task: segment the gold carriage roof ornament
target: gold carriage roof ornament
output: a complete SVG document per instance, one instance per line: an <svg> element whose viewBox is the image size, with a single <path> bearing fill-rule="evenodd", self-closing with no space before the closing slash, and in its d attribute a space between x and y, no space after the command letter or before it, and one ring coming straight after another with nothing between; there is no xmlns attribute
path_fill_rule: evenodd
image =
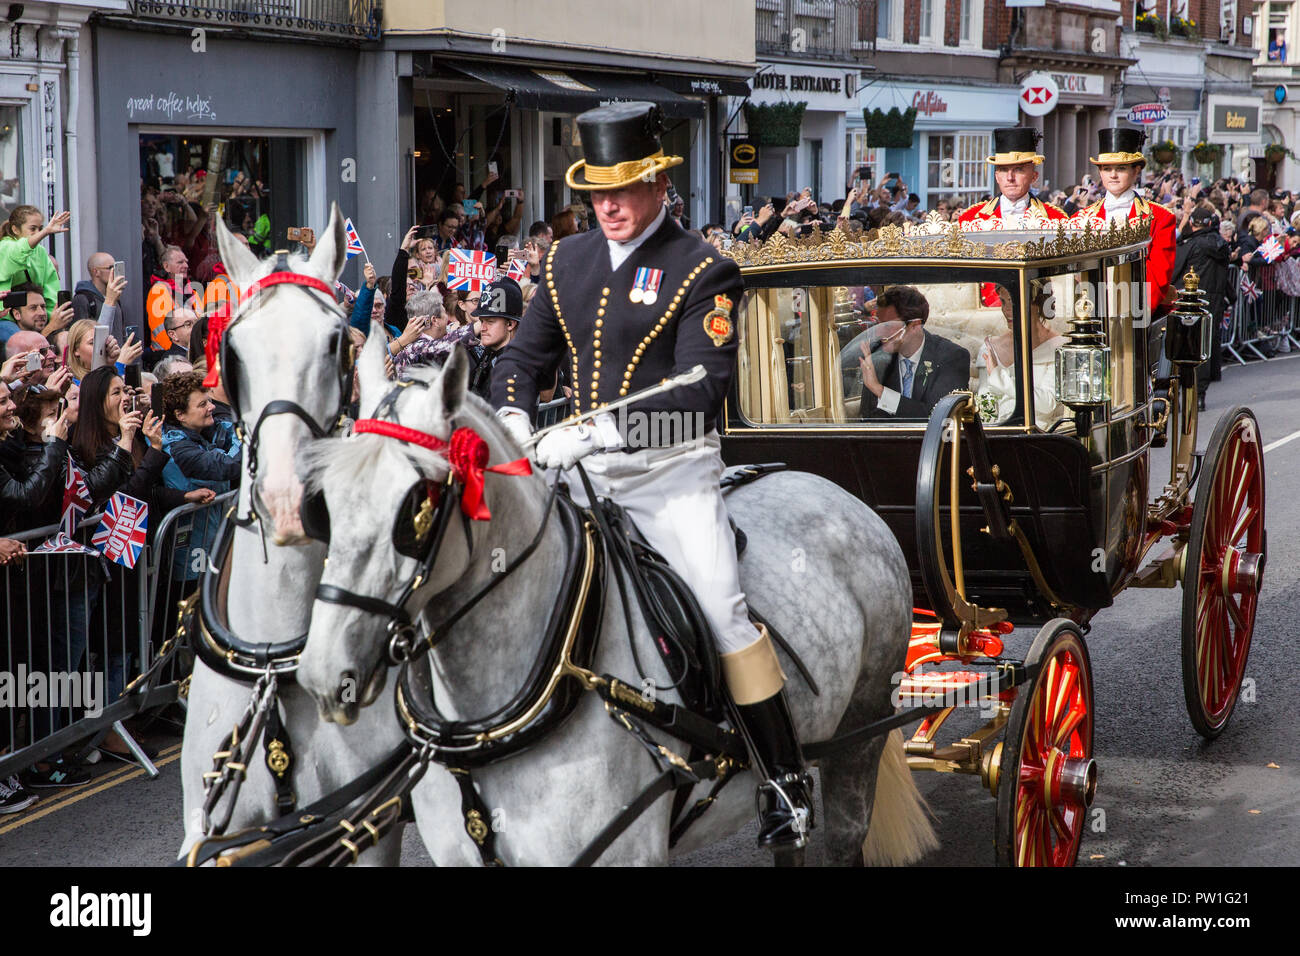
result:
<svg viewBox="0 0 1300 956"><path fill-rule="evenodd" d="M1148 219L1102 221L1097 219L1049 220L1012 231L944 220L934 211L921 222L905 227L887 226L870 233L854 236L837 227L828 231L815 224L810 235L791 239L779 233L760 246L736 242L725 253L743 268L841 261L885 259L945 259L1027 261L1077 257L1143 243L1151 238Z"/></svg>

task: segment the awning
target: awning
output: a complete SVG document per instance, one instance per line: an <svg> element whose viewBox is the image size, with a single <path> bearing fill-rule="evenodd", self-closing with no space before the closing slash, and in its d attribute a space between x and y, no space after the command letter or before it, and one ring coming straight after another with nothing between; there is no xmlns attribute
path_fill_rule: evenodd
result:
<svg viewBox="0 0 1300 956"><path fill-rule="evenodd" d="M524 109L576 113L613 101L647 100L659 105L668 117L704 117L707 104L680 95L643 77L584 70L558 70L549 67L475 63L451 65L454 69L482 82L511 93L517 105Z"/></svg>

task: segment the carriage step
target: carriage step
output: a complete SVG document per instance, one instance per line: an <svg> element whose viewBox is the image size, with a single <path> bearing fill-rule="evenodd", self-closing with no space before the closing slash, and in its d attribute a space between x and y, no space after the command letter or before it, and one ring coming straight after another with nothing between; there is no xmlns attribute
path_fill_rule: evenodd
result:
<svg viewBox="0 0 1300 956"><path fill-rule="evenodd" d="M995 671L946 671L907 676L900 682L898 691L900 706L954 706L971 705L997 697L1003 690L999 674Z"/></svg>

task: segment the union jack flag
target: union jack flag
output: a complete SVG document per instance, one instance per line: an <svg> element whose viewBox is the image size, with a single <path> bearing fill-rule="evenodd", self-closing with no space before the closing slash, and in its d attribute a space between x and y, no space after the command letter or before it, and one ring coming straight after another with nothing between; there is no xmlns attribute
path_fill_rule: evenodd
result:
<svg viewBox="0 0 1300 956"><path fill-rule="evenodd" d="M1244 299L1248 302L1253 302L1260 298L1262 292L1257 285L1251 280L1247 274L1242 273L1240 283L1240 291Z"/></svg>
<svg viewBox="0 0 1300 956"><path fill-rule="evenodd" d="M108 502L102 519L92 538L91 542L105 557L130 569L134 567L143 549L146 540L148 508L146 503L119 492Z"/></svg>
<svg viewBox="0 0 1300 956"><path fill-rule="evenodd" d="M77 468L70 453L67 458L65 472L65 484L60 525L60 530L70 535L74 532L77 524L86 511L91 507L93 500L85 484L83 473Z"/></svg>
<svg viewBox="0 0 1300 956"><path fill-rule="evenodd" d="M1282 256L1285 251L1284 245L1279 236L1270 236L1270 238L1258 247L1258 252L1265 262L1272 263Z"/></svg>
<svg viewBox="0 0 1300 956"><path fill-rule="evenodd" d="M519 283L524 282L529 273L528 259L510 258L502 273L501 267L498 267L499 274L512 279Z"/></svg>
<svg viewBox="0 0 1300 956"><path fill-rule="evenodd" d="M452 249L448 251L447 270L447 287L449 291L479 291L496 278L496 256L484 251L460 249Z"/></svg>
<svg viewBox="0 0 1300 956"><path fill-rule="evenodd" d="M67 553L72 554L83 554L98 556L99 552L94 549L81 544L75 541L61 530L54 535L47 539L29 553L30 555Z"/></svg>
<svg viewBox="0 0 1300 956"><path fill-rule="evenodd" d="M353 224L349 217L345 221L346 248L347 260L357 255L366 255L365 249Z"/></svg>

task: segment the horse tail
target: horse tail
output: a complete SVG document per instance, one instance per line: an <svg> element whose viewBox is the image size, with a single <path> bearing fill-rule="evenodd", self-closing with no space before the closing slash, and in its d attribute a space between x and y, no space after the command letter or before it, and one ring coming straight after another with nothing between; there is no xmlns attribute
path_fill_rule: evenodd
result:
<svg viewBox="0 0 1300 956"><path fill-rule="evenodd" d="M931 824L929 808L915 785L912 771L908 768L901 732L896 729L887 735L878 768L870 826L863 844L863 858L866 865L897 866L910 864L920 859L925 853L938 847L939 843Z"/></svg>

